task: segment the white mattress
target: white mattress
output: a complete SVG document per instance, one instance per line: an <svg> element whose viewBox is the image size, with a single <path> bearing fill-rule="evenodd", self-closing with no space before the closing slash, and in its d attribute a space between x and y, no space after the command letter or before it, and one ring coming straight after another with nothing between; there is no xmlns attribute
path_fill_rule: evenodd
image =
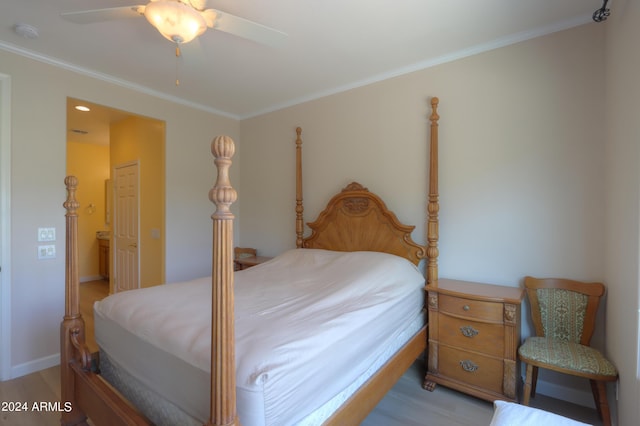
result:
<svg viewBox="0 0 640 426"><path fill-rule="evenodd" d="M377 362L394 341L396 346L400 337L410 323L420 329L424 278L413 264L396 256L367 252L346 253L305 249L290 251L266 263L235 274L237 391L239 415L244 426L298 424L355 382ZM114 363L198 420L207 420L209 406L210 307L210 278L115 294L95 304L96 341Z"/></svg>

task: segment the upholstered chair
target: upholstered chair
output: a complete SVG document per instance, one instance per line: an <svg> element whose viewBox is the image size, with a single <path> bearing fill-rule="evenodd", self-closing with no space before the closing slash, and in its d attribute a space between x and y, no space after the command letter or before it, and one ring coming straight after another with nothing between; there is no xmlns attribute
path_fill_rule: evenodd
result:
<svg viewBox="0 0 640 426"><path fill-rule="evenodd" d="M518 351L520 359L526 364L526 375L524 387L523 404L529 405L530 398L535 396L538 368L543 368L589 379L597 410L605 426L611 424L609 407L606 392L606 382L617 380L618 374L615 367L597 350L589 346L596 323L596 314L601 297L606 289L602 283L586 283L564 279L540 279L525 277L525 286L531 310L531 314L535 329L535 336L527 338Z"/></svg>

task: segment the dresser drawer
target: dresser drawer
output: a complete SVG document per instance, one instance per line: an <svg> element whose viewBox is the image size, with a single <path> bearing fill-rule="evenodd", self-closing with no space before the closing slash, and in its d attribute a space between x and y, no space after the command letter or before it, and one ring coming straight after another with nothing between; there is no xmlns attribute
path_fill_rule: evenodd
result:
<svg viewBox="0 0 640 426"><path fill-rule="evenodd" d="M503 303L489 302L463 298L442 294L440 294L438 302L439 306L439 312L448 313L457 316L502 324L503 320Z"/></svg>
<svg viewBox="0 0 640 426"><path fill-rule="evenodd" d="M440 374L467 384L473 386L498 393L503 393L503 384L504 364L503 359L498 359L459 349L441 345L439 349L438 366Z"/></svg>
<svg viewBox="0 0 640 426"><path fill-rule="evenodd" d="M438 333L440 342L452 346L480 352L502 358L504 355L504 340L505 332L504 327L500 324L484 323L471 321L467 319L457 318L442 314L440 313L438 321Z"/></svg>

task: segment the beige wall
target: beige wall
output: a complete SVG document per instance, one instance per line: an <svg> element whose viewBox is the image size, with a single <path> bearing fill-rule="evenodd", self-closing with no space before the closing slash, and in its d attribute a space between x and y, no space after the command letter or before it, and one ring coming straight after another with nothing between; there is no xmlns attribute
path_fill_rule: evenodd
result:
<svg viewBox="0 0 640 426"><path fill-rule="evenodd" d="M524 275L572 277L576 279L597 280L604 279L604 185L603 176L604 156L602 116L604 112L604 26L587 25L495 50L242 121L241 227L240 244L258 248L264 255L274 255L295 246L295 177L294 172L295 126L303 127L303 142L305 222L313 221L332 195L354 179L380 195L403 222L417 225L415 239L424 243L427 181L427 148L429 97L440 97L440 276L521 287ZM540 392L559 393L579 403L593 403L589 386L568 393L557 376L541 374ZM524 336L530 335L529 309L524 309ZM603 348L603 328L599 329L593 343Z"/></svg>
<svg viewBox="0 0 640 426"><path fill-rule="evenodd" d="M273 255L295 246L294 184L295 126L302 126L306 222L314 219L331 195L355 179L382 196L403 221L416 224L416 239L424 242L429 97L440 96L441 271L443 276L490 281L507 285L518 285L524 272L543 275L563 273L578 278L603 279L602 243L603 191L603 130L600 124L604 101L603 27L588 25L510 46L246 120L241 121L242 191L241 244L258 247L263 253Z"/></svg>
<svg viewBox="0 0 640 426"><path fill-rule="evenodd" d="M640 5L638 1L620 0L612 4L612 15L606 23L606 77L605 82L607 94L605 104L607 113L603 120L606 125L605 145L606 207L606 219L604 223L607 233L605 256L606 262L606 281L608 288L606 333L607 339L607 353L619 370L620 377L618 409L619 420L618 424L624 426L637 424L640 417L640 351L638 347L640 332L639 322L640 292L640 121L638 102L640 95L640 55L637 42L640 38Z"/></svg>
<svg viewBox="0 0 640 426"><path fill-rule="evenodd" d="M67 142L67 174L76 176L82 184L78 187L77 196L80 206L78 213L78 240L79 248L78 252L79 274L81 280L99 279L99 266L98 243L96 236L96 231L108 229L105 223L105 180L109 178L110 171L109 164L109 147L105 145L99 145L87 143ZM62 240L64 229L57 229L57 239Z"/></svg>
<svg viewBox="0 0 640 426"><path fill-rule="evenodd" d="M3 277L3 283L11 285L10 348L0 348L3 357L9 357L10 375L16 376L57 364L59 360L59 326L64 310L64 210L61 205L66 195L63 182L66 172L66 97L82 99L124 111L157 119L166 122L166 170L163 178L166 186L165 211L166 264L165 275L168 281L193 278L210 273L211 253L211 214L215 208L208 199L208 192L213 183L215 172L209 146L213 137L222 133L239 140L239 124L237 120L166 100L0 50L0 73L11 76L11 162L12 166L11 181L11 278ZM55 226L58 237L56 243L57 259L43 261L37 259L37 227ZM239 182L239 153L231 177L234 182Z"/></svg>
<svg viewBox="0 0 640 426"><path fill-rule="evenodd" d="M120 165L137 161L139 173L139 257L139 287L148 287L164 283L164 268L165 190L164 174L165 170L165 126L164 122L141 117L131 117L112 124L110 130L110 137L111 161L112 169ZM113 280L118 278L114 272L110 287L115 288Z"/></svg>

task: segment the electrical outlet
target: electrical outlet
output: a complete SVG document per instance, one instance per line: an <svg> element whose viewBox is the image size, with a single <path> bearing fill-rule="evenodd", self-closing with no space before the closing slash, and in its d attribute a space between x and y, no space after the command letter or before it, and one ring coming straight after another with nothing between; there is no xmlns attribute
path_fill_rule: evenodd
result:
<svg viewBox="0 0 640 426"><path fill-rule="evenodd" d="M39 245L38 248L38 258L39 260L46 259L55 259L56 257L56 252L55 245Z"/></svg>
<svg viewBox="0 0 640 426"><path fill-rule="evenodd" d="M38 242L44 242L55 241L56 239L56 235L55 228L38 228Z"/></svg>

